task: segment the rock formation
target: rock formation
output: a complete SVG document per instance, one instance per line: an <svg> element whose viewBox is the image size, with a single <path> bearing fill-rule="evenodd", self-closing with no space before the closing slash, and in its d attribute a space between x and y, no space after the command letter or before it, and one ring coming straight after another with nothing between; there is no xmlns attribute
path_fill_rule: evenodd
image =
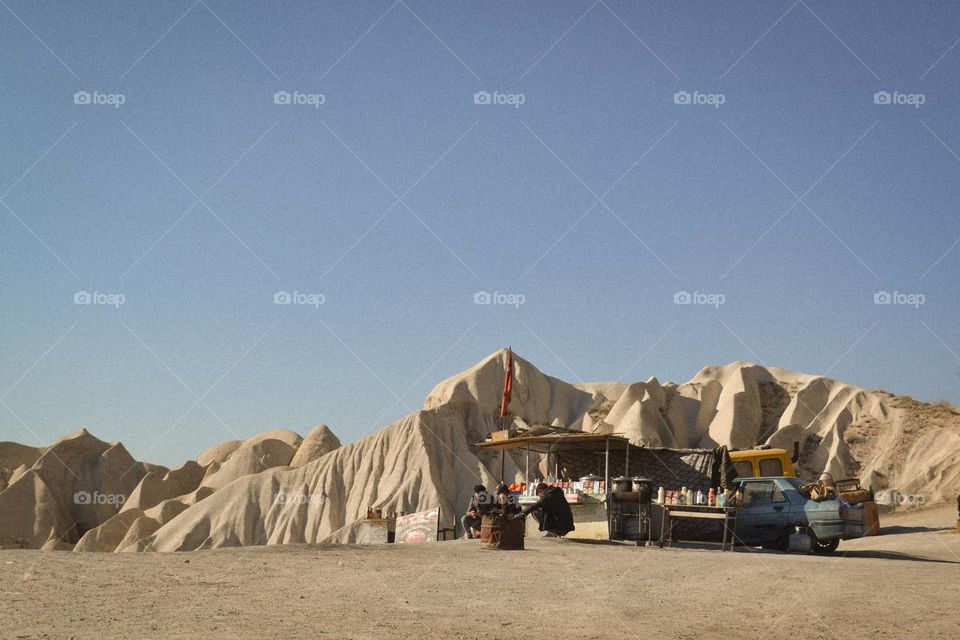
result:
<svg viewBox="0 0 960 640"><path fill-rule="evenodd" d="M174 471L134 461L121 445L102 442L82 430L44 449L0 442L0 514L0 545L102 551L176 551L231 546L352 540L368 507L407 512L440 506L443 526L451 526L478 481L492 486L499 477L500 457L471 446L502 426L498 414L507 354L500 350L469 369L438 384L427 396L423 408L346 447L322 424L303 438L289 430L272 430L246 440L221 443ZM807 477L828 469L836 478L857 477L880 493L896 490L922 496L928 503L954 498L960 489L960 410L945 404L931 405L821 377L743 362L703 368L689 383L661 383L656 377L630 384L619 382L571 384L544 374L516 355L511 417L532 426L553 425L588 431L620 433L641 446L746 448L764 444L790 449L798 442L802 452L799 468ZM123 495L120 504L76 501L73 494ZM521 479L522 459L506 456L507 477Z"/></svg>

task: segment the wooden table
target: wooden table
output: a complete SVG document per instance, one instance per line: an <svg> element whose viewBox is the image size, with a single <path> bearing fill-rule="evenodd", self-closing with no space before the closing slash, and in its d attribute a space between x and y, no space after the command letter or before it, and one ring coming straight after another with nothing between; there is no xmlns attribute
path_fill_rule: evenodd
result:
<svg viewBox="0 0 960 640"><path fill-rule="evenodd" d="M701 505L691 505L661 504L656 503L663 511L661 521L660 548L666 543L672 547L674 518L686 518L723 520L723 532L721 546L722 550L726 552L729 538L729 549L733 551L735 540L737 510L735 506L720 507Z"/></svg>

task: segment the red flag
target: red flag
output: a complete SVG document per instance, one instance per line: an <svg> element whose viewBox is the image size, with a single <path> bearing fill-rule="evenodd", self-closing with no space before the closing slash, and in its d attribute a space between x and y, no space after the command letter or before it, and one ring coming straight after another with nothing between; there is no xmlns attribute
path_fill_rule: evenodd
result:
<svg viewBox="0 0 960 640"><path fill-rule="evenodd" d="M507 418L507 410L511 399L513 372L513 364L512 349L508 348L508 357L502 401L500 415L501 418Z"/></svg>

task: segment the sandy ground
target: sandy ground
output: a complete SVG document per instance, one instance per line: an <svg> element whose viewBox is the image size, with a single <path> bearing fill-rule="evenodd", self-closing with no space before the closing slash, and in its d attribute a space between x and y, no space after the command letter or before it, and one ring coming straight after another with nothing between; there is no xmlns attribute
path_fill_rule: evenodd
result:
<svg viewBox="0 0 960 640"><path fill-rule="evenodd" d="M609 638L632 637L701 638L956 638L960 617L960 535L952 533L957 511L944 508L884 519L885 535L842 543L836 557L687 548L662 549L544 539L529 540L524 552L485 551L470 540L418 546L336 547L299 546L216 550L179 554L108 554L23 551L0 551L0 637L5 638L325 638Z"/></svg>

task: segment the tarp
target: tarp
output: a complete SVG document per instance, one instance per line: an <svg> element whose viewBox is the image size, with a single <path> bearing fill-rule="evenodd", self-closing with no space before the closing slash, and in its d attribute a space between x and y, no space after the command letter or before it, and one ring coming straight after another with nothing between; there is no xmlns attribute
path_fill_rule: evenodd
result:
<svg viewBox="0 0 960 640"><path fill-rule="evenodd" d="M694 491L700 490L707 494L710 487L731 488L736 475L727 447L723 446L715 449L686 449L644 448L639 451L631 451L629 475L650 478L653 482L654 496L659 487L676 490L685 487ZM676 519L674 526L674 540L719 541L723 525L716 521L704 520ZM662 510L654 506L651 512L651 523L654 539L659 535Z"/></svg>
<svg viewBox="0 0 960 640"><path fill-rule="evenodd" d="M735 474L727 447L721 447L714 449L691 449L645 448L632 451L629 466L629 475L650 478L653 482L655 493L660 486L666 489L679 489L683 487L708 491L710 487L730 487Z"/></svg>

